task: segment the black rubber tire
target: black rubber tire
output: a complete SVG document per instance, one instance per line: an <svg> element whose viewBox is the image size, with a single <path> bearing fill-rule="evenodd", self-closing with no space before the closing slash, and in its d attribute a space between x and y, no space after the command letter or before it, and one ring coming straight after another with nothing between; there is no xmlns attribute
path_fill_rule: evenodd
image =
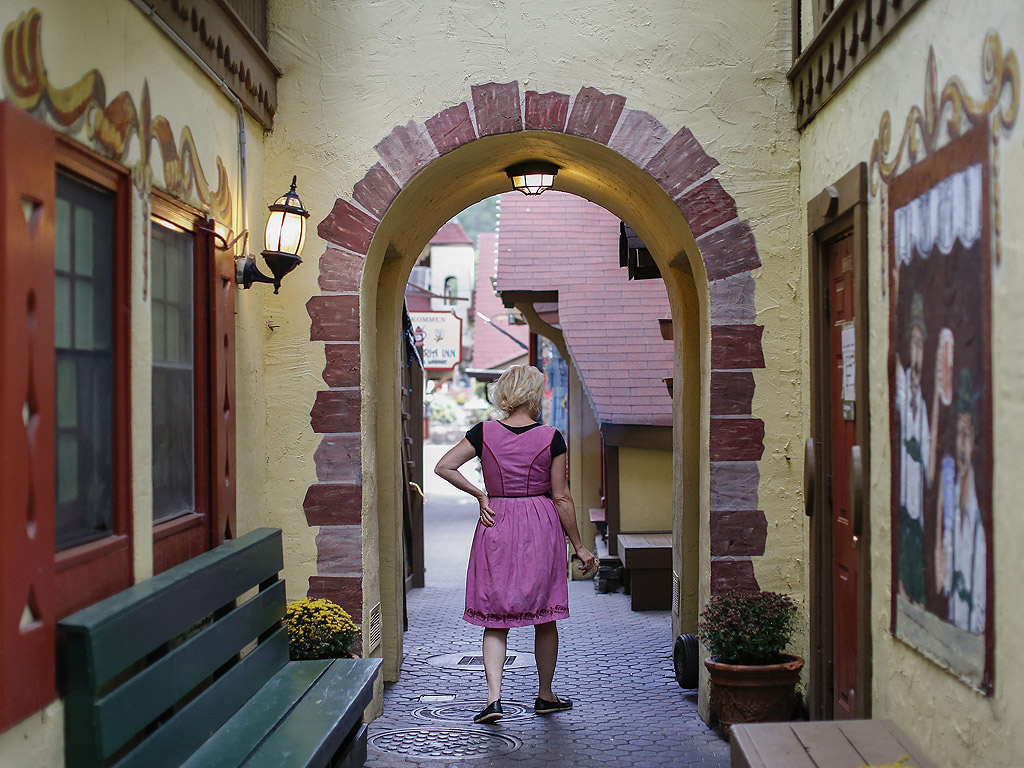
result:
<svg viewBox="0 0 1024 768"><path fill-rule="evenodd" d="M675 677L681 688L692 689L699 687L699 661L698 657L699 651L697 637L692 634L681 634L674 643L673 658Z"/></svg>

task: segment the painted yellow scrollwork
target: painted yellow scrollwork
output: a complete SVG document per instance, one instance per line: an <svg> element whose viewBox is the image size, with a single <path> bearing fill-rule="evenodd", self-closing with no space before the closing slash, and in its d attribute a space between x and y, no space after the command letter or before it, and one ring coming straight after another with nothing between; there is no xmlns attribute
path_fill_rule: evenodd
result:
<svg viewBox="0 0 1024 768"><path fill-rule="evenodd" d="M72 86L60 88L49 82L41 50L41 15L37 9L30 9L5 28L2 46L4 89L10 102L24 111L47 115L61 127L76 131L84 120L85 134L101 153L124 162L133 135L138 136L140 156L132 172L133 183L147 197L152 178L151 147L154 141L160 156L165 187L174 196L188 200L195 195L203 209L219 222L231 229L232 209L227 173L221 158L217 157L217 190L211 190L198 158L198 152L189 127L182 127L180 143L176 143L169 121L163 115L151 115L148 81L144 81L140 106L126 90L107 101L104 81L99 71L93 68Z"/></svg>
<svg viewBox="0 0 1024 768"><path fill-rule="evenodd" d="M996 143L1000 133L1008 133L1015 123L1019 111L1020 73L1017 57L1012 49L1004 54L999 35L993 31L986 36L982 57L982 68L985 96L982 100L972 99L960 78L953 76L939 92L934 48L930 48L927 63L923 109L915 105L910 109L897 150L892 153L892 117L886 110L881 117L878 138L873 142L870 164L872 194L878 194L880 180L888 183L898 173L905 151L910 164L916 163L923 148L925 156L938 149L944 125L949 139L956 138L968 128L991 116L992 138Z"/></svg>

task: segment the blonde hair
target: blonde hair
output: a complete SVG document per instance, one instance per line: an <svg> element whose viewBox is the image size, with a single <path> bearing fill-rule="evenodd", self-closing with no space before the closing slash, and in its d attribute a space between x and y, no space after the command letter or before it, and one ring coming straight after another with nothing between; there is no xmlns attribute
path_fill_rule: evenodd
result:
<svg viewBox="0 0 1024 768"><path fill-rule="evenodd" d="M517 365L509 368L495 381L491 388L491 401L501 418L506 418L518 409L526 407L534 418L538 418L541 412L543 395L544 375L537 367L526 365Z"/></svg>

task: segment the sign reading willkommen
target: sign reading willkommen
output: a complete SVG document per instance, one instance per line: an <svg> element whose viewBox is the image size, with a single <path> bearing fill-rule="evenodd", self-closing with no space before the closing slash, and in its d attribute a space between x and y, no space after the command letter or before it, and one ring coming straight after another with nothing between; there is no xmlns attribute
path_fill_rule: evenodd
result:
<svg viewBox="0 0 1024 768"><path fill-rule="evenodd" d="M422 357L425 370L450 370L460 363L462 358L462 320L451 312L437 311L415 311L409 313L414 336L417 346L422 345Z"/></svg>

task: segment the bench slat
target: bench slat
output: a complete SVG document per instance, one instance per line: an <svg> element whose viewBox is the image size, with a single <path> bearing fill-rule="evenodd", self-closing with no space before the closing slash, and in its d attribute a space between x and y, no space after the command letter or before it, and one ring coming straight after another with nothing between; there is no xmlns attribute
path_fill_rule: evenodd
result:
<svg viewBox="0 0 1024 768"><path fill-rule="evenodd" d="M58 625L65 634L86 636L83 658L68 657L68 665L81 666L84 674L79 677L88 687L98 688L148 654L250 589L275 576L284 567L280 529L261 528L229 542L61 620Z"/></svg>
<svg viewBox="0 0 1024 768"><path fill-rule="evenodd" d="M820 728L817 723L797 723L792 726L794 732L816 765L832 768L861 768L865 764L863 759L839 728Z"/></svg>
<svg viewBox="0 0 1024 768"><path fill-rule="evenodd" d="M236 665L169 719L144 742L116 764L116 768L176 768L218 729L271 677L288 662L288 638L286 628L281 627Z"/></svg>
<svg viewBox="0 0 1024 768"><path fill-rule="evenodd" d="M338 659L278 727L264 740L256 752L243 764L245 768L279 768L287 766L327 765L349 734L361 722L363 711L372 698L373 682L382 663L380 659Z"/></svg>
<svg viewBox="0 0 1024 768"><path fill-rule="evenodd" d="M176 704L195 687L238 654L241 650L282 618L286 605L285 582L279 581L233 610L160 659L97 703L97 719L100 729L100 746L104 755L110 755L126 743L162 713Z"/></svg>
<svg viewBox="0 0 1024 768"><path fill-rule="evenodd" d="M758 726L742 725L731 726L731 765L735 768L817 768L793 731L789 724L779 724L770 730L756 730Z"/></svg>
<svg viewBox="0 0 1024 768"><path fill-rule="evenodd" d="M241 765L266 736L331 665L334 660L293 661L287 664L272 678L230 719L183 764L182 768L206 768L213 765L223 768L232 768Z"/></svg>
<svg viewBox="0 0 1024 768"><path fill-rule="evenodd" d="M887 765L892 764L905 754L909 756L908 768L934 768L934 764L889 720L854 720L840 722L839 727L863 759L865 765Z"/></svg>

